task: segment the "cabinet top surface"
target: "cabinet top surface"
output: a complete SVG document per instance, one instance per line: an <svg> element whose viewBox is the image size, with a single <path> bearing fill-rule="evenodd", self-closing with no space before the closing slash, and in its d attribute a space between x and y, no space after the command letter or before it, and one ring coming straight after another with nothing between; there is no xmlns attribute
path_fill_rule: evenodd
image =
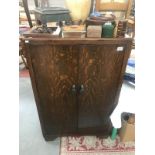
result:
<svg viewBox="0 0 155 155"><path fill-rule="evenodd" d="M130 43L132 42L132 38L23 38L23 40L27 43L34 44L32 43L43 44L71 44L69 45L76 44L113 44Z"/></svg>

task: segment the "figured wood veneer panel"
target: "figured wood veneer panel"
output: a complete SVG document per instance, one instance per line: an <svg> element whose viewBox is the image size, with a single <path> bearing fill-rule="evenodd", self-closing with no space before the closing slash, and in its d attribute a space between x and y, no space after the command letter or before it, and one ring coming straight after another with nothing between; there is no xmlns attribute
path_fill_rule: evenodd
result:
<svg viewBox="0 0 155 155"><path fill-rule="evenodd" d="M90 38L80 39L70 38L64 39L58 38L60 39L52 38L54 39L44 38L28 38L26 42L26 50L32 84L41 125L43 134L46 140L51 140L54 135L57 136L75 134L99 134L108 135L111 130L110 115L117 105L121 88L124 72L131 49L132 39L126 39L122 38L116 39L96 39ZM72 92L72 87L74 84L77 88L77 92ZM80 86L84 85L84 92L80 93ZM123 47L123 50L117 51L118 47Z"/></svg>
<svg viewBox="0 0 155 155"><path fill-rule="evenodd" d="M119 80L122 68L124 56L124 51L120 52L116 51L118 45L104 45L94 46L88 45L90 46L84 46L80 47L82 48L80 55L79 62L79 82L84 85L84 87L85 91L80 95L79 100L79 113L78 117L79 121L79 127L83 128L86 127L91 127L104 126L104 124L105 120L109 118L109 112L115 101L117 89L119 84Z"/></svg>
<svg viewBox="0 0 155 155"><path fill-rule="evenodd" d="M72 85L77 83L77 60L78 48L70 46L64 45L66 46L43 46L31 46L31 55L32 63L36 81L37 88L40 100L41 111L43 119L47 133L54 133L69 132L77 129L77 120L76 95L72 91Z"/></svg>

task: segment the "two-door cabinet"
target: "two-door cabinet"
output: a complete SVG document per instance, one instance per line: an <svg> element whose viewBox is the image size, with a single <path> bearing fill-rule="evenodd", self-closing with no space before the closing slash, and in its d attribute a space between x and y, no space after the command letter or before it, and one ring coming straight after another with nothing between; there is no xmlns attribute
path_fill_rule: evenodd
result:
<svg viewBox="0 0 155 155"><path fill-rule="evenodd" d="M93 134L106 136L110 134L112 126L110 119L111 114L117 105L127 62L131 49L132 39L90 39L86 38L82 39L65 38L30 38L25 40L25 44L31 80L39 116L43 135L46 140L51 140L58 136L76 134L84 134L88 135Z"/></svg>

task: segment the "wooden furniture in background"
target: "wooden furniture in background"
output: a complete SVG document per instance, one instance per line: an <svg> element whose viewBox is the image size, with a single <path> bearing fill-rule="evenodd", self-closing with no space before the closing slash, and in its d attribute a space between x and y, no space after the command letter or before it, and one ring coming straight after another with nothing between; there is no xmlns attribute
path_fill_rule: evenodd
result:
<svg viewBox="0 0 155 155"><path fill-rule="evenodd" d="M127 25L130 30L131 28L132 34L132 38L136 37L135 36L135 18L133 17L132 19L131 17L129 18L128 19Z"/></svg>
<svg viewBox="0 0 155 155"><path fill-rule="evenodd" d="M19 63L21 64L24 63L25 67L28 68L28 65L26 59L26 55L25 51L24 44L22 37L20 37L19 40L19 55L21 58L23 62Z"/></svg>
<svg viewBox="0 0 155 155"><path fill-rule="evenodd" d="M133 38L132 49L135 49L135 18L134 17L130 18L132 17L128 18L127 27L127 32L130 37Z"/></svg>
<svg viewBox="0 0 155 155"><path fill-rule="evenodd" d="M96 10L99 11L121 11L125 12L125 18L128 18L130 15L131 8L132 6L132 1L134 0L126 0L128 1L123 3L119 2L113 2L115 1L109 2L102 2L102 0L96 0Z"/></svg>
<svg viewBox="0 0 155 155"><path fill-rule="evenodd" d="M45 140L51 140L58 136L83 134L88 135L93 134L97 135L108 136L111 132L112 126L110 116L117 105L127 62L131 50L132 38L112 39L92 39L86 38L82 39L74 38L56 38L52 39L46 38L27 38L25 43L31 79L42 130Z"/></svg>
<svg viewBox="0 0 155 155"><path fill-rule="evenodd" d="M32 28L33 27L32 18L33 17L32 14L35 15L35 20L39 25L42 24L46 24L48 22L54 22L65 21L69 22L71 19L69 14L69 10L62 7L50 7L49 5L49 1L47 0L41 0L41 3L39 7L38 0L33 1L35 2L35 9L33 10L29 10L28 0L22 0L22 4L24 8L26 15L29 25ZM24 19L19 18L22 20ZM46 4L47 2L47 6Z"/></svg>
<svg viewBox="0 0 155 155"><path fill-rule="evenodd" d="M124 18L128 20L127 25L127 29L133 30L132 31L132 36L130 37L134 38L135 36L135 20L134 16L131 20L131 16L130 16L131 14L134 15L134 11L135 13L134 9L135 5L134 0L126 0L126 2L122 3L124 2L116 2L113 0L110 1L112 2L104 2L101 0L96 0L96 10L99 11L116 11L125 12L125 16ZM134 40L133 39L133 49L135 45Z"/></svg>
<svg viewBox="0 0 155 155"><path fill-rule="evenodd" d="M29 9L28 5L28 1L26 0L22 0L24 9L27 17L28 22L30 27L32 28L33 26L31 18Z"/></svg>

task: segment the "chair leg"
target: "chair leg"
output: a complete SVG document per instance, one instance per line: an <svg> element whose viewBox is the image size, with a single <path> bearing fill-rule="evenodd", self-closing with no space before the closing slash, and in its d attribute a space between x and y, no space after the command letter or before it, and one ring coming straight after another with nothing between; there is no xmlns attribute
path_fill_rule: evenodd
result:
<svg viewBox="0 0 155 155"><path fill-rule="evenodd" d="M29 23L29 26L32 28L33 27L31 18L30 13L28 8L28 4L27 0L22 0L23 2L24 9Z"/></svg>
<svg viewBox="0 0 155 155"><path fill-rule="evenodd" d="M22 60L26 68L28 69L28 65L26 61L25 60L23 55L21 55Z"/></svg>

